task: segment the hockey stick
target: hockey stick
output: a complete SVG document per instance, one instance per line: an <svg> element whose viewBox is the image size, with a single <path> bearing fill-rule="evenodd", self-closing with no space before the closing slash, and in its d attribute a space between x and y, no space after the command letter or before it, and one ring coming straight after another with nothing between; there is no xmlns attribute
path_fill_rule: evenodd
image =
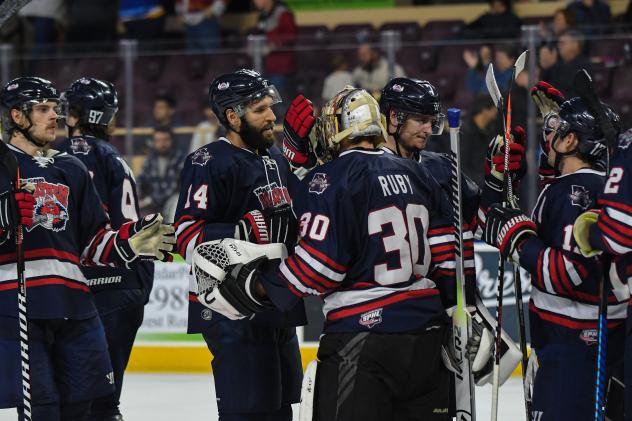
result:
<svg viewBox="0 0 632 421"><path fill-rule="evenodd" d="M470 315L465 309L465 283L463 260L462 199L461 182L461 162L459 137L460 115L461 109L451 108L448 111L448 118L450 137L451 185L453 223L455 234L456 291L457 304L452 316L453 338L453 348L459 371L455 376L456 417L457 421L476 421L474 384L470 361L465 355L465 349L470 335L471 323Z"/></svg>
<svg viewBox="0 0 632 421"><path fill-rule="evenodd" d="M595 397L595 404L594 421L603 421L605 417L606 356L607 346L607 313L608 309L607 300L607 286L605 280L605 276L602 276L599 283L598 329L597 365L596 370ZM588 108L595 118L606 140L607 154L607 174L610 169L610 155L613 150L613 146L617 136L617 132L608 118L601 102L595 93L591 77L584 68L576 73L573 81L573 85L580 97L586 104Z"/></svg>
<svg viewBox="0 0 632 421"><path fill-rule="evenodd" d="M17 259L18 295L18 315L20 339L21 360L22 372L22 384L24 415L24 420L31 421L31 396L30 365L28 343L27 309L25 271L24 255L22 246L23 234L23 230L19 221L14 233L15 237ZM15 156L4 142L0 140L0 162L7 171L11 181L10 199L11 213L19 216L13 192L20 189L20 175L17 160Z"/></svg>
<svg viewBox="0 0 632 421"><path fill-rule="evenodd" d="M0 27L20 9L30 2L32 0L6 0L0 3Z"/></svg>

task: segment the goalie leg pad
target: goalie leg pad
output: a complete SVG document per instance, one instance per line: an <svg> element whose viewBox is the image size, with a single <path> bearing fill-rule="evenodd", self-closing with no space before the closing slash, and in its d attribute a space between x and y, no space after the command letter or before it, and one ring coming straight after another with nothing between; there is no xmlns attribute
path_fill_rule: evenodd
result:
<svg viewBox="0 0 632 421"><path fill-rule="evenodd" d="M299 421L313 421L313 409L316 379L318 364L317 360L312 360L308 365L305 371L302 384L301 393L301 400L299 410Z"/></svg>

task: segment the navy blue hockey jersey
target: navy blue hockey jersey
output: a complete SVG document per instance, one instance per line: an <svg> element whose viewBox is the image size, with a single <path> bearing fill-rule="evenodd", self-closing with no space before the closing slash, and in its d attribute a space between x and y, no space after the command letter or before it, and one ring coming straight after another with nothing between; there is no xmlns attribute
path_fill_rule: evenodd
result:
<svg viewBox="0 0 632 421"><path fill-rule="evenodd" d="M85 166L77 158L50 150L47 156L33 157L10 144L11 152L16 155L22 180L35 184L34 222L32 227L24 229L25 276L27 283L28 318L37 319L65 318L78 319L90 317L96 314L94 299L79 265L107 265L112 266L125 264L113 248L117 233L108 229L109 221ZM17 284L15 244L10 237L0 245L0 315L17 316ZM9 190L9 180L6 175L0 178L0 192Z"/></svg>
<svg viewBox="0 0 632 421"><path fill-rule="evenodd" d="M381 332L401 332L422 328L434 319L442 318L445 314L440 295L444 289L449 292L454 289L454 277L434 281L430 276L441 262L433 259L431 249L432 239L441 237L452 230L449 219L445 218L446 210L441 208L440 186L417 162L390 155L381 150L352 149L344 152L336 159L311 171L301 182L302 189L293 192L294 210L300 217L300 240L292 255L282 263L277 273L267 271L262 277L266 291L277 307L288 308L299 298L308 294L322 296L324 300L325 332L348 332L366 330Z"/></svg>
<svg viewBox="0 0 632 421"><path fill-rule="evenodd" d="M596 205L598 196L604 185L604 174L590 169L582 169L573 173L557 177L543 189L536 203L532 217L538 228L537 236L527 240L520 253L520 264L531 273L532 288L530 306L531 335L533 346L537 348L549 343L590 344L596 342L597 316L599 297L599 283L601 276L606 276L610 268L601 257L587 258L581 255L572 234L573 223L577 217L586 210ZM611 293L609 297L608 324L610 328L621 325L625 319L627 297Z"/></svg>
<svg viewBox="0 0 632 421"><path fill-rule="evenodd" d="M293 177L287 162L276 146L269 150L269 156L260 156L248 150L233 146L225 137L219 140L203 147L190 154L186 160L182 171L180 192L175 219L178 251L189 263L194 247L203 242L225 238L234 238L236 223L248 212L256 209L261 210L291 203L290 195L287 187L288 176ZM201 305L197 300L197 287L191 278L189 297L189 308L188 333L199 333L214 320L225 317ZM302 302L285 314L273 309L257 315L252 321L268 324L297 326L305 323L304 308Z"/></svg>
<svg viewBox="0 0 632 421"><path fill-rule="evenodd" d="M113 229L119 229L123 223L138 220L139 216L138 199L135 179L131 169L119 154L118 150L107 141L90 136L79 136L63 140L59 145L59 149L81 160L87 167L105 210L109 217ZM153 262L138 262L132 270L121 268L87 267L82 269L90 284L92 291L97 293L97 305L101 314L108 311L135 305L143 304L146 300L153 284L154 268Z"/></svg>

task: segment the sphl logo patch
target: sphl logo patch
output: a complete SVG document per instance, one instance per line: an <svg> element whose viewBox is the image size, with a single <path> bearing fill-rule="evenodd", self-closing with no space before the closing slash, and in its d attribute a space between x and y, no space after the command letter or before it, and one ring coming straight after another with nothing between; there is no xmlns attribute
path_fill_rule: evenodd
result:
<svg viewBox="0 0 632 421"><path fill-rule="evenodd" d="M34 194L35 200L33 224L27 231L31 231L38 226L57 232L64 230L69 217L68 212L68 207L69 187L63 184L54 184L46 182L43 177L35 177L25 181L35 184L36 188Z"/></svg>
<svg viewBox="0 0 632 421"><path fill-rule="evenodd" d="M629 147L632 143L632 129L629 129L623 133L619 136L619 145L618 145L620 149L628 149Z"/></svg>
<svg viewBox="0 0 632 421"><path fill-rule="evenodd" d="M309 193L321 194L329 187L330 183L328 182L328 178L327 174L323 173L316 173L313 177L309 184Z"/></svg>
<svg viewBox="0 0 632 421"><path fill-rule="evenodd" d="M209 151L205 148L202 148L197 150L194 154L191 159L193 165L205 166L208 161L213 158Z"/></svg>
<svg viewBox="0 0 632 421"><path fill-rule="evenodd" d="M360 315L359 324L366 327L371 328L378 324L382 322L382 314L383 308L379 308L364 313Z"/></svg>
<svg viewBox="0 0 632 421"><path fill-rule="evenodd" d="M596 344L598 341L598 330L596 329L585 329L580 332L579 338L588 346Z"/></svg>
<svg viewBox="0 0 632 421"><path fill-rule="evenodd" d="M588 190L584 186L578 185L571 185L571 192L569 196L571 200L571 204L574 206L577 206L585 210L591 205L591 201L590 196Z"/></svg>

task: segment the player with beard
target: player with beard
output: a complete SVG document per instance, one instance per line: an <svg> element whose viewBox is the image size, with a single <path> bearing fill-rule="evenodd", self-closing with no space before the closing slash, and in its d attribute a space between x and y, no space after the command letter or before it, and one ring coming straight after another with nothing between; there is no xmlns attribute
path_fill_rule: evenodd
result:
<svg viewBox="0 0 632 421"><path fill-rule="evenodd" d="M202 242L229 237L263 244L281 242L292 248L296 240L296 221L292 215L287 184L291 175L287 162L277 147L273 146L275 115L271 106L282 101L276 88L258 73L251 70L240 70L218 77L210 84L209 103L227 132L226 136L195 151L187 157L181 176L181 188L176 214L179 253L190 262L193 248ZM192 284L189 296L189 333L201 333L214 357L212 364L220 421L270 420L288 421L292 419L291 404L299 401L302 376L302 368L295 327L306 323L304 308L302 302L286 312L271 309L248 319L233 321L201 305L197 298L197 288Z"/></svg>

